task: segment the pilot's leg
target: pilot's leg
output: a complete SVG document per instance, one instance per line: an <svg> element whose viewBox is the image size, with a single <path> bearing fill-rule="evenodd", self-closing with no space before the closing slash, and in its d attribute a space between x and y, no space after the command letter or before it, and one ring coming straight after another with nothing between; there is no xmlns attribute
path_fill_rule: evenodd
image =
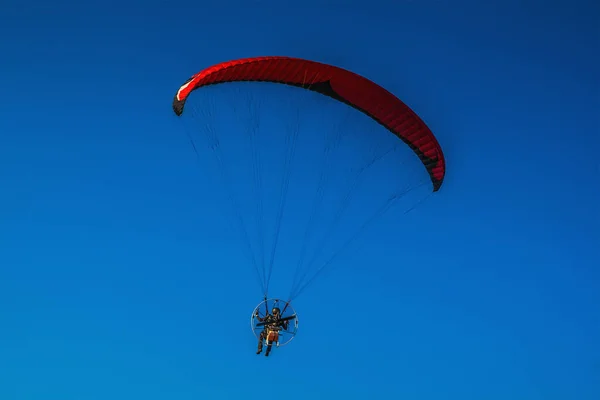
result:
<svg viewBox="0 0 600 400"><path fill-rule="evenodd" d="M269 343L267 346L266 353L265 351L265 356L269 356L270 350L271 352L272 344L273 343Z"/></svg>
<svg viewBox="0 0 600 400"><path fill-rule="evenodd" d="M262 351L263 345L263 341L265 337L265 331L262 331L260 334L258 342L258 346L257 353L255 354L260 354Z"/></svg>

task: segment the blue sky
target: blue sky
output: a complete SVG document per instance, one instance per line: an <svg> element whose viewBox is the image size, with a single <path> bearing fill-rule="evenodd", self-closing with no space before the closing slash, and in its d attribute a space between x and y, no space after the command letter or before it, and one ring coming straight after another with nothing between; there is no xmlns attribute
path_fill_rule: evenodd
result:
<svg viewBox="0 0 600 400"><path fill-rule="evenodd" d="M596 399L600 397L600 261L599 164L600 111L600 7L591 1L386 1L352 2L308 0L302 3L261 1L195 2L17 2L4 0L0 19L2 117L0 130L0 398L8 400L53 399L262 399L266 385L288 399L340 398L441 399ZM295 341L266 358L254 354L256 343L249 328L249 315L262 295L219 195L223 188L209 164L198 163L170 103L179 85L201 68L229 59L270 54L303 57L344 67L377 81L410 105L431 127L445 151L448 171L443 189L407 215L394 208L365 232L358 245L340 256L335 266L294 302L302 321ZM286 289L294 257L290 253L276 264L273 287Z"/></svg>

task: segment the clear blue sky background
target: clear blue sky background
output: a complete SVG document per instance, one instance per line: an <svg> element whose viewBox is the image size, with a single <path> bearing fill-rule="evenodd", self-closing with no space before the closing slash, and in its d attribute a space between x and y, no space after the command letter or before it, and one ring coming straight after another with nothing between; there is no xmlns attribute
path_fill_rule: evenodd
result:
<svg viewBox="0 0 600 400"><path fill-rule="evenodd" d="M3 0L0 13L0 400L210 399L264 398L267 386L286 399L364 399L583 400L600 398L600 215L599 211L600 7L592 1L264 1L24 2ZM175 90L194 72L223 60L265 54L293 55L335 64L365 75L391 90L421 115L438 137L447 156L448 174L442 190L406 217L393 210L365 234L360 247L339 259L339 266L308 289L295 304L302 320L298 337L268 358L254 354L256 344L248 325L250 312L261 296L247 261L209 189L218 182L202 175L170 105ZM369 334L368 323L373 320L381 330Z"/></svg>

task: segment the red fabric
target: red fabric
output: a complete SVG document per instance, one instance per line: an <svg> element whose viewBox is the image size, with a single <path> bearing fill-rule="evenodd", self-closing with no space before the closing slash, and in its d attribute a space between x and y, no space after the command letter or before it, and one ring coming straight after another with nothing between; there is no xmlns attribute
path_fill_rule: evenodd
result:
<svg viewBox="0 0 600 400"><path fill-rule="evenodd" d="M337 98L360 110L381 124L409 145L419 157L429 172L436 192L441 185L445 175L445 160L440 146L433 134L423 121L406 105L395 96L377 84L355 73L333 66L312 61L287 57L270 56L235 60L221 63L200 71L179 88L174 100L174 108L179 115L187 98L192 91L205 85L236 81L265 81L300 86L310 89L310 85L328 82ZM179 104L179 112L175 105Z"/></svg>

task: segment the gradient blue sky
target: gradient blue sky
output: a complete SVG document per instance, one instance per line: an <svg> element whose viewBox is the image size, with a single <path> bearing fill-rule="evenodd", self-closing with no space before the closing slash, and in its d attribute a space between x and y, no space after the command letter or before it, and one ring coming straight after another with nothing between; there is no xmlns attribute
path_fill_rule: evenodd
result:
<svg viewBox="0 0 600 400"><path fill-rule="evenodd" d="M0 400L211 399L263 399L266 385L287 399L366 399L583 400L600 398L600 214L599 163L600 131L600 7L592 1L245 1L44 2L3 0L0 9L0 178ZM295 303L302 320L298 338L269 359L254 355L255 343L248 326L249 313L261 297L249 267L221 214L214 213L218 200L204 193L212 181L203 180L170 105L175 90L189 75L215 62L267 53L305 57L349 68L386 86L419 113L439 138L447 156L448 176L441 191L404 219L395 211L366 234L359 249L340 259L340 266L315 284ZM385 329L372 337L367 330L366 313ZM337 325L329 327L333 311Z"/></svg>

